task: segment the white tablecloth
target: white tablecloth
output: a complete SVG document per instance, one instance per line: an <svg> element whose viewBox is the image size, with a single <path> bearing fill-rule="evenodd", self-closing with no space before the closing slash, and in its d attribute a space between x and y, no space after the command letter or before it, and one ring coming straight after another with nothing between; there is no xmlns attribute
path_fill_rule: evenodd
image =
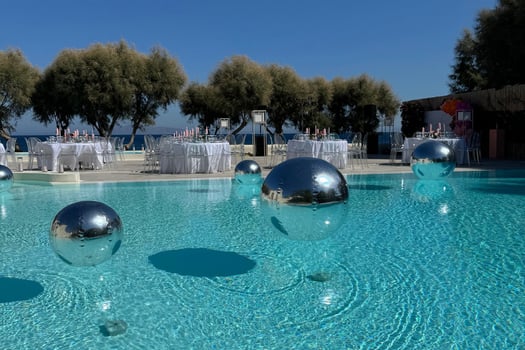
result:
<svg viewBox="0 0 525 350"><path fill-rule="evenodd" d="M432 140L439 141L444 143L452 147L454 151L456 159L456 164L464 164L465 159L466 145L464 138L440 138L436 139L420 138L406 138L404 142L403 148L402 159L403 163L410 163L412 153L415 148L420 144L427 141Z"/></svg>
<svg viewBox="0 0 525 350"><path fill-rule="evenodd" d="M6 166L7 164L6 153L4 145L0 142L0 165L2 165Z"/></svg>
<svg viewBox="0 0 525 350"><path fill-rule="evenodd" d="M83 167L90 168L92 165L99 170L103 165L103 146L100 142L70 143L59 143L39 142L35 148L35 153L39 153L42 155L38 157L38 163L39 167L46 166L49 171L58 171L58 158L61 151L74 153L78 159L78 162L83 164ZM72 169L76 167L74 157L63 157L63 164Z"/></svg>
<svg viewBox="0 0 525 350"><path fill-rule="evenodd" d="M200 143L186 142L178 142L174 140L165 140L160 144L159 165L159 169L160 173L184 173L188 174L195 173L214 173L231 169L231 155L230 144L226 142L204 142Z"/></svg>
<svg viewBox="0 0 525 350"><path fill-rule="evenodd" d="M323 159L329 162L340 169L346 168L347 162L347 152L348 144L346 140L330 140L324 141L302 140L290 140L287 144L287 159L299 157L311 157Z"/></svg>

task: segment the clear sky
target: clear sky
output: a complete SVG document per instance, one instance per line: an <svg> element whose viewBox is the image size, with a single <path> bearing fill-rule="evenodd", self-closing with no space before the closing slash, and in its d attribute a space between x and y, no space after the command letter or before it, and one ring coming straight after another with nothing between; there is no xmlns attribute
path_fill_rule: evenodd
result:
<svg viewBox="0 0 525 350"><path fill-rule="evenodd" d="M30 63L42 70L51 64L60 51L72 48L83 49L94 43L113 43L123 40L140 52L149 53L152 47L161 46L180 62L190 81L206 82L209 76L222 61L235 55L245 55L259 64L277 64L291 67L303 78L322 76L329 80L337 77L350 78L364 73L379 81L386 81L401 101L449 94L448 79L454 59L454 47L464 29L472 29L479 11L484 8L493 9L498 0L260 0L85 0L81 1L61 0L16 0L3 5L0 23L0 50L19 48ZM159 127L178 127L184 120L175 107L156 119ZM28 115L18 122L17 134L40 129Z"/></svg>

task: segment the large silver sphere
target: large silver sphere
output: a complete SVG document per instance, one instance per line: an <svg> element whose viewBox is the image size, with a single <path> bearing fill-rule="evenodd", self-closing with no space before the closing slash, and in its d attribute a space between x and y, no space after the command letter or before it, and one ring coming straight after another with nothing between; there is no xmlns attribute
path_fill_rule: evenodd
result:
<svg viewBox="0 0 525 350"><path fill-rule="evenodd" d="M112 257L118 250L122 242L123 236L123 226L119 215L110 207L103 203L92 201L81 201L69 205L64 208L57 214L52 222L49 236L52 248L59 257L68 264L78 266L93 266L101 263Z"/></svg>
<svg viewBox="0 0 525 350"><path fill-rule="evenodd" d="M286 160L278 165L268 174L263 183L261 191L263 209L270 225L278 232L291 239L298 240L316 240L323 239L338 229L345 219L347 210L348 188L345 178L335 166L321 159L315 158L302 157Z"/></svg>
<svg viewBox="0 0 525 350"><path fill-rule="evenodd" d="M420 178L429 180L434 179L438 179L446 177L452 173L456 166L456 162L454 150L448 145L438 141L429 140L416 147L413 152L411 158L411 167L414 174Z"/></svg>
<svg viewBox="0 0 525 350"><path fill-rule="evenodd" d="M261 172L261 168L258 163L253 160L243 160L236 165L235 170L235 179L238 183L243 184L260 184L262 180Z"/></svg>
<svg viewBox="0 0 525 350"><path fill-rule="evenodd" d="M7 167L3 165L0 165L0 192L8 190L12 187L13 181L13 174L11 170Z"/></svg>

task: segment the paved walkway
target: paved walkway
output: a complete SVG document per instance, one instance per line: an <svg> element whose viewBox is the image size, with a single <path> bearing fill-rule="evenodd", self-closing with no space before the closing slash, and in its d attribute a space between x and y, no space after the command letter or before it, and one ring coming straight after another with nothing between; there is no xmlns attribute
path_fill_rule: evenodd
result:
<svg viewBox="0 0 525 350"><path fill-rule="evenodd" d="M67 171L62 174L50 172L44 173L40 171L28 171L20 172L14 171L15 180L32 181L43 181L53 183L92 182L150 181L162 181L195 178L233 178L235 165L240 161L232 158L232 169L228 171L214 174L163 174L147 172L144 167L142 154L136 152L127 154L126 153L123 160L117 162L113 167L100 170L83 170L76 172ZM349 163L345 169L340 169L341 173L348 174L412 173L410 165L401 164L399 159L392 163L387 155L371 155L364 165ZM465 165L456 167L456 171L486 170L508 168L525 168L525 161L504 161L484 160L479 164L471 164L470 168ZM264 157L245 157L245 159L251 159L257 162L262 169L263 178L272 169L267 167L268 159Z"/></svg>

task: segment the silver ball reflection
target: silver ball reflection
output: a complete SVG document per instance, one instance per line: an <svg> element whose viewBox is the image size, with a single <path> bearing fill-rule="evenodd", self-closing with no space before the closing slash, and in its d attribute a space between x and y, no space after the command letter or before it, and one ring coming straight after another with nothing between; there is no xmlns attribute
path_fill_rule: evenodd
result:
<svg viewBox="0 0 525 350"><path fill-rule="evenodd" d="M253 160L243 160L236 165L235 170L235 179L238 183L243 184L259 184L262 180L261 172L261 168L258 163Z"/></svg>
<svg viewBox="0 0 525 350"><path fill-rule="evenodd" d="M345 178L335 166L321 159L315 158L301 157L287 160L276 166L266 177L261 188L261 195L264 200L263 205L264 214L269 220L269 224L278 232L293 240L316 240L323 239L338 229L345 219L347 210L348 188Z"/></svg>
<svg viewBox="0 0 525 350"><path fill-rule="evenodd" d="M411 168L415 175L422 179L437 179L446 177L454 171L456 164L455 153L451 147L439 141L429 140L416 147L411 156Z"/></svg>
<svg viewBox="0 0 525 350"><path fill-rule="evenodd" d="M78 266L93 266L101 263L107 260L118 251L123 239L123 226L119 215L110 207L103 203L92 201L81 201L69 205L62 209L55 217L51 225L49 237L52 248L59 257L68 264Z"/></svg>
<svg viewBox="0 0 525 350"><path fill-rule="evenodd" d="M3 165L0 165L0 192L9 190L12 186L13 182L13 172L7 167Z"/></svg>
<svg viewBox="0 0 525 350"><path fill-rule="evenodd" d="M429 181L425 180L418 180L414 186L413 191L413 197L419 201L424 203L431 202L439 200L448 200L454 198L454 190L452 186L445 180L433 180Z"/></svg>

